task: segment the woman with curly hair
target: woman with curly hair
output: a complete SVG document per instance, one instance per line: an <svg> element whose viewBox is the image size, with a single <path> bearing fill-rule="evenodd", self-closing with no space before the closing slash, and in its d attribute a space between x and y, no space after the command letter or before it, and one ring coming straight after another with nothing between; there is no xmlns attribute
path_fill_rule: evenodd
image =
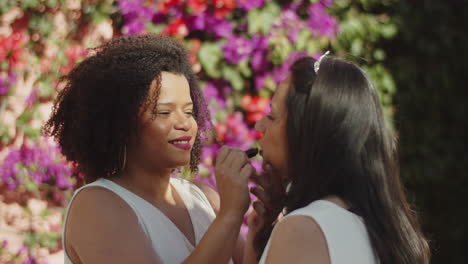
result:
<svg viewBox="0 0 468 264"><path fill-rule="evenodd" d="M317 61L310 57L298 59L291 68L289 78L279 85L272 100L271 112L256 124L256 129L263 134L260 144L264 167L267 173L257 179L266 189L255 188L251 191L258 197L264 197L267 192L272 199L268 206L256 201L254 205L255 210L249 217L249 231L246 242L245 263L279 263L296 263L337 264L348 263L371 264L424 264L429 263L428 243L422 234L416 216L407 202L399 176L395 141L387 131L377 93L363 71L351 63L342 60L323 57ZM282 217L277 217L281 210L286 214Z"/></svg>
<svg viewBox="0 0 468 264"><path fill-rule="evenodd" d="M218 155L215 169L219 194L201 182L191 182L171 176L175 168L189 165L194 173L200 158L201 144L210 126L210 120L206 105L183 47L173 39L151 35L125 37L113 40L96 49L96 53L78 64L63 80L66 85L56 99L52 115L44 127L45 133L56 138L66 159L77 164L79 170L84 173L87 184L76 191L68 207L63 228L63 247L65 251L65 263L218 263L239 262L242 257L243 241L238 237L244 214L250 202L247 184L248 179L254 171L245 154L239 150L224 147Z"/></svg>

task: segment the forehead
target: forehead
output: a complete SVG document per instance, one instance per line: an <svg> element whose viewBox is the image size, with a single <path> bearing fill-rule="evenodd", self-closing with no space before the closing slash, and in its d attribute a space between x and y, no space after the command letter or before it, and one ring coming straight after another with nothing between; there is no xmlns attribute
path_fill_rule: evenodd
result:
<svg viewBox="0 0 468 264"><path fill-rule="evenodd" d="M285 106L285 102L289 89L290 79L289 77L280 83L273 96L272 101L272 108L279 109L277 110L282 110Z"/></svg>
<svg viewBox="0 0 468 264"><path fill-rule="evenodd" d="M172 101L181 99L186 100L190 97L190 87L188 81L184 75L175 73L167 72L161 72L160 79L161 83L159 93L159 101L166 100L170 100ZM156 90L156 81L153 81L151 88L153 94Z"/></svg>

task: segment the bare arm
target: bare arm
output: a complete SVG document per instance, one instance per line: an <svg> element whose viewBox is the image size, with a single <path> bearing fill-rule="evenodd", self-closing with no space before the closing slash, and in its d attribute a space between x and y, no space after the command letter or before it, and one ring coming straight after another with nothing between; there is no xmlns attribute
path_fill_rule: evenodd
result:
<svg viewBox="0 0 468 264"><path fill-rule="evenodd" d="M223 146L218 154L216 158L215 173L219 198L219 210L217 216L210 226L200 242L191 255L184 263L227 263L234 253L244 215L248 208L250 203L250 198L248 186L248 179L254 174L255 170L250 164L244 151L225 146Z"/></svg>
<svg viewBox="0 0 468 264"><path fill-rule="evenodd" d="M257 258L257 254L254 248L253 243L254 238L255 234L249 230L249 231L246 238L244 250L243 259L243 264L256 264L258 263Z"/></svg>
<svg viewBox="0 0 468 264"><path fill-rule="evenodd" d="M203 192L208 199L216 215L218 215L219 212L220 200L218 193L205 183L201 181L197 180L193 180L192 182L203 191ZM233 255L233 259L236 264L238 264L242 263L243 256L244 244L245 243L244 239L240 234L238 231L237 241Z"/></svg>

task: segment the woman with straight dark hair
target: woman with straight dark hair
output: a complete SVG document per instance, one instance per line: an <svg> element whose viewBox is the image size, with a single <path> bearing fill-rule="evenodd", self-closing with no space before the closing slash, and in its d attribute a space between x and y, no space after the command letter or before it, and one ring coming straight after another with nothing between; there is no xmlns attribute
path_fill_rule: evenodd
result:
<svg viewBox="0 0 468 264"><path fill-rule="evenodd" d="M244 263L277 263L359 263L402 264L429 263L430 254L427 241L422 234L416 215L408 203L400 180L397 159L396 141L386 127L378 95L364 72L354 64L338 59L322 57L317 61L310 57L301 58L290 68L290 75L278 88L272 100L271 112L256 124L256 129L265 135L260 141L264 169L268 173L257 178L264 188L255 188L251 191L259 197L272 197L268 206L260 202L254 202L255 211L249 217L250 228L246 243ZM286 213L277 221L280 210Z"/></svg>

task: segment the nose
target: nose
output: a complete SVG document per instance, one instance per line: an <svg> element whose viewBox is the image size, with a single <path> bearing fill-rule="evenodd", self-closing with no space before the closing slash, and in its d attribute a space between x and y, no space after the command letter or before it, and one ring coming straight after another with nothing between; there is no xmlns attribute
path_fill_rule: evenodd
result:
<svg viewBox="0 0 468 264"><path fill-rule="evenodd" d="M190 130L192 126L192 122L190 122L190 119L193 117L187 117L185 113L181 113L183 114L178 114L176 118L174 126L176 128L174 129L186 131Z"/></svg>
<svg viewBox="0 0 468 264"><path fill-rule="evenodd" d="M259 121L256 122L255 126L255 130L256 130L261 133L264 133L265 131L264 121L266 117L262 117Z"/></svg>

